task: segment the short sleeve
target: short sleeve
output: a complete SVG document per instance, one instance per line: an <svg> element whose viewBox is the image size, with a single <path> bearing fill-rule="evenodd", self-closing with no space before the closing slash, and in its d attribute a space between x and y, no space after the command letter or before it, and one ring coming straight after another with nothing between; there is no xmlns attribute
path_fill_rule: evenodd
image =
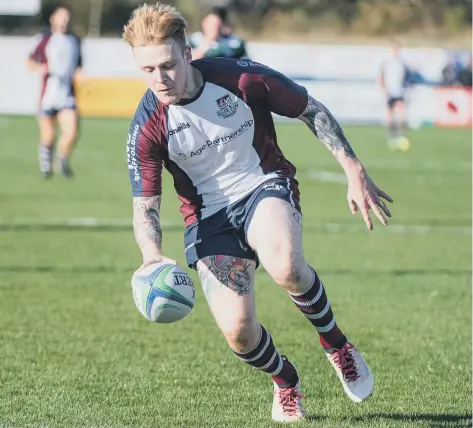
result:
<svg viewBox="0 0 473 428"><path fill-rule="evenodd" d="M161 195L162 191L162 176L163 160L159 149L158 142L153 140L153 135L148 131L151 124L150 120L145 118L145 113L139 109L131 123L127 139L127 163L132 191L133 197L148 196L154 196Z"/></svg>
<svg viewBox="0 0 473 428"><path fill-rule="evenodd" d="M242 77L243 87L242 89L247 92L249 97L252 97L251 91L257 96L264 99L271 111L279 115L291 118L296 118L302 115L308 104L308 93L305 87L298 84L283 74L264 65L247 60L242 60L237 63L244 69Z"/></svg>
<svg viewBox="0 0 473 428"><path fill-rule="evenodd" d="M48 33L40 35L36 39L36 43L35 47L31 52L29 56L30 59L38 63L39 63L43 64L47 62L46 51L46 46L50 36Z"/></svg>

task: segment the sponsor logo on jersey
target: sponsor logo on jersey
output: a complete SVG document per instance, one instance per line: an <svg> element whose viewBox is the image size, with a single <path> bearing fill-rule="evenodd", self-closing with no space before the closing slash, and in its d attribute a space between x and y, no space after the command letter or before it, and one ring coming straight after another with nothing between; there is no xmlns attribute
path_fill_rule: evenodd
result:
<svg viewBox="0 0 473 428"><path fill-rule="evenodd" d="M238 108L238 102L232 100L230 94L227 94L217 99L216 102L219 108L218 112L217 110L217 115L222 118L228 118L234 115L236 112Z"/></svg>
<svg viewBox="0 0 473 428"><path fill-rule="evenodd" d="M136 146L137 144L137 139L139 132L140 128L138 124L134 128L132 132L128 134L127 143L127 157L128 169L134 171L133 179L137 183L140 179L139 171L138 171L137 150Z"/></svg>
<svg viewBox="0 0 473 428"><path fill-rule="evenodd" d="M208 148L212 148L220 146L225 145L238 138L249 130L253 127L254 121L252 120L247 120L237 129L230 133L221 137L219 137L213 140L207 140L205 144L197 150L191 152L190 157L199 156Z"/></svg>
<svg viewBox="0 0 473 428"><path fill-rule="evenodd" d="M175 135L176 134L186 129L190 128L190 123L180 123L178 127L169 131L169 136Z"/></svg>
<svg viewBox="0 0 473 428"><path fill-rule="evenodd" d="M251 61L245 61L241 60L236 63L242 67L261 67L270 70L271 68L263 64L257 62Z"/></svg>
<svg viewBox="0 0 473 428"><path fill-rule="evenodd" d="M252 120L246 120L240 127L229 134L217 138L213 140L207 140L207 147L215 147L219 145L224 145L235 139L239 137L253 127L254 121Z"/></svg>

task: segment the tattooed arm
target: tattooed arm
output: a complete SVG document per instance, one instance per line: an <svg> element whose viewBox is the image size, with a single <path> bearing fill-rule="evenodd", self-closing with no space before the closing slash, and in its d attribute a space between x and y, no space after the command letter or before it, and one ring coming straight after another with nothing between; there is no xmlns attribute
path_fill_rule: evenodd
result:
<svg viewBox="0 0 473 428"><path fill-rule="evenodd" d="M162 255L162 230L160 224L160 212L161 196L155 196L151 197L133 197L133 226L135 239L142 253L144 266L153 262L160 262L166 259Z"/></svg>
<svg viewBox="0 0 473 428"><path fill-rule="evenodd" d="M390 213L382 198L392 202L392 200L387 194L377 187L367 174L363 166L356 156L350 144L344 134L339 124L327 108L308 94L306 89L284 75L261 64L253 63L251 67L247 67L247 63L243 60L241 66L245 69L244 76L241 80L242 87L258 101L267 105L270 111L279 115L291 118L298 118L304 121L315 135L328 147L345 171L348 179L348 193L347 197L351 211L355 213L360 210L369 229L373 227L368 212L371 208L381 222L387 226L387 221L381 210L390 218Z"/></svg>
<svg viewBox="0 0 473 428"><path fill-rule="evenodd" d="M385 216L391 217L391 214L383 199L392 202L390 196L376 186L361 163L357 158L341 127L338 122L327 108L321 103L309 95L307 106L302 114L299 118L306 123L310 130L323 142L336 158L345 171L348 179L348 193L347 197L350 208L354 215L359 209L369 230L373 230L373 226L369 213L371 208L382 224L387 225L388 222Z"/></svg>
<svg viewBox="0 0 473 428"><path fill-rule="evenodd" d="M327 108L321 103L309 95L307 107L300 117L301 120L306 123L309 128L327 147L345 169L349 166L355 166L362 170L362 167L356 156L341 127L338 122Z"/></svg>

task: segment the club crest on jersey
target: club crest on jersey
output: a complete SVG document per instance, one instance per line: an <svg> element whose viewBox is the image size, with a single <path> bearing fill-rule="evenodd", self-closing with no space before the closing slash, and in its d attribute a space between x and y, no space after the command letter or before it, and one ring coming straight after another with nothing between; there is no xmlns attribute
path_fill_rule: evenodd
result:
<svg viewBox="0 0 473 428"><path fill-rule="evenodd" d="M222 118L228 118L234 115L236 112L238 108L238 102L233 102L229 94L224 95L224 96L217 99L216 102L219 108L218 112L217 110L217 115Z"/></svg>

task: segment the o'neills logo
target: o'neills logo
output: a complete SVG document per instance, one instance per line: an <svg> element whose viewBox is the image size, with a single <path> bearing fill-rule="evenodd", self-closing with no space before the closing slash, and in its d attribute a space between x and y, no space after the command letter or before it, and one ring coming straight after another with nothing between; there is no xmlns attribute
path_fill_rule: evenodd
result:
<svg viewBox="0 0 473 428"><path fill-rule="evenodd" d="M169 131L169 136L171 136L191 127L190 123L180 123L178 127Z"/></svg>

